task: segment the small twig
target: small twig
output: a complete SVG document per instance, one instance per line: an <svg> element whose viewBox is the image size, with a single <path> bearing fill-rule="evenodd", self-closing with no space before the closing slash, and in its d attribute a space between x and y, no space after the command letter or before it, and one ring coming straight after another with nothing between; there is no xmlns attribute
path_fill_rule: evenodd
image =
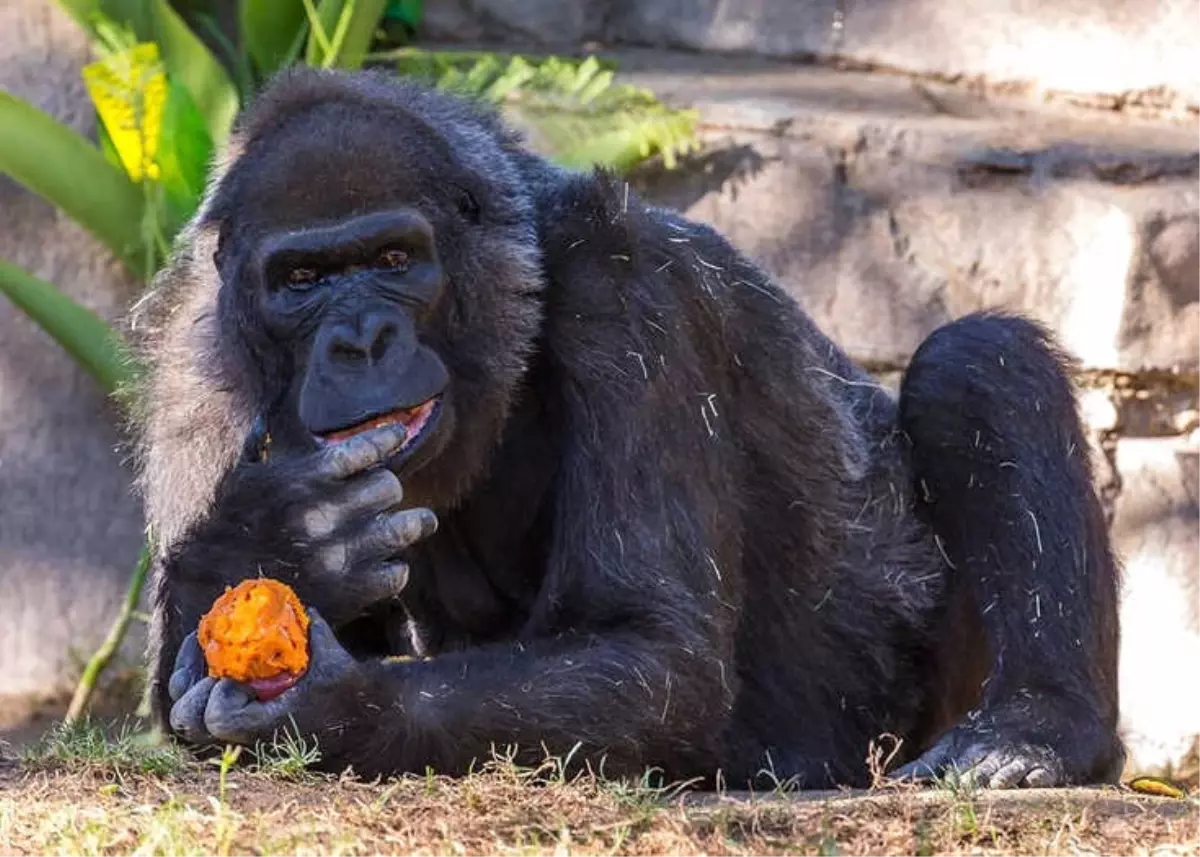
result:
<svg viewBox="0 0 1200 857"><path fill-rule="evenodd" d="M86 710L100 675L112 660L125 636L129 625L137 612L137 607L150 564L150 553L149 544L145 543L131 577L123 606L114 621L105 640L90 658L76 687L64 721L68 725L78 720Z"/></svg>

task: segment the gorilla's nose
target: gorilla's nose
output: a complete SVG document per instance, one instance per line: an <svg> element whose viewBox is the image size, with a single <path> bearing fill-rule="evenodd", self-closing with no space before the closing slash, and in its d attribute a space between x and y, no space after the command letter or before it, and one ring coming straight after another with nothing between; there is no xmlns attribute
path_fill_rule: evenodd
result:
<svg viewBox="0 0 1200 857"><path fill-rule="evenodd" d="M327 356L331 365L346 367L381 363L397 339L398 328L395 322L381 315L372 314L354 320L340 323L331 331L327 341Z"/></svg>

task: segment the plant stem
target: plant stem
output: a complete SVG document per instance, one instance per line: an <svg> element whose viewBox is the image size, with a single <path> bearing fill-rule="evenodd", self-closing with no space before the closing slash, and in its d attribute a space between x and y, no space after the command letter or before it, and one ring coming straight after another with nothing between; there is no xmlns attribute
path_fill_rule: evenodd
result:
<svg viewBox="0 0 1200 857"><path fill-rule="evenodd" d="M150 565L150 549L148 542L143 545L139 559L131 576L123 606L113 623L105 640L90 658L76 687L64 721L67 725L77 721L85 712L99 677L112 659L124 638L130 623L137 611L137 607Z"/></svg>

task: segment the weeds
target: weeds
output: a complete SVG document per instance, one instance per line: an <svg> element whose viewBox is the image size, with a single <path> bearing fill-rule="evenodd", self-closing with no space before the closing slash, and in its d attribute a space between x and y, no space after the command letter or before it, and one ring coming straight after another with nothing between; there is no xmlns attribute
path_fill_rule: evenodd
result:
<svg viewBox="0 0 1200 857"><path fill-rule="evenodd" d="M88 718L69 724L58 725L33 744L24 749L20 757L23 765L35 769L57 766L72 768L84 767L110 770L118 774L136 774L163 776L177 773L191 762L184 750L172 742L159 743L150 733L136 731L131 723L124 721L113 735Z"/></svg>
<svg viewBox="0 0 1200 857"><path fill-rule="evenodd" d="M582 751L521 765L516 749L504 748L465 776L451 777L431 771L376 783L306 773L317 756L315 747L289 732L254 750L254 766L240 766L232 749L212 765L192 764L175 747L153 747L128 730L110 733L87 723L48 734L39 748L26 754L24 766L0 766L0 853L154 854L171 853L545 853L884 854L1111 853L1200 854L1196 802L1093 789L1017 795L980 789L967 778L944 777L934 789L909 788L831 795L786 794L748 797L743 791L680 800L695 782L672 782L658 769L630 778L603 777L601 761L581 759ZM129 771L132 775L100 783L85 772L92 767ZM145 752L171 754L173 769L146 760Z"/></svg>
<svg viewBox="0 0 1200 857"><path fill-rule="evenodd" d="M275 734L270 744L258 743L252 752L256 770L269 776L287 780L299 780L313 776L310 768L321 760L321 754L315 738L310 744L296 729L285 729Z"/></svg>

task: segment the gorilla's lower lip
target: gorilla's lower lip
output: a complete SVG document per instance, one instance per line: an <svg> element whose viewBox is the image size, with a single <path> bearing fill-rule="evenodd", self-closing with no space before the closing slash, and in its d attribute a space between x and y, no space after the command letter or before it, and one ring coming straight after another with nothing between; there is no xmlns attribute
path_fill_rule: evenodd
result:
<svg viewBox="0 0 1200 857"><path fill-rule="evenodd" d="M404 425L407 431L405 439L399 451L403 451L413 444L430 422L441 396L436 396L413 408L396 410L381 414L349 427L321 435L322 439L327 442L337 442L379 427L398 423Z"/></svg>

